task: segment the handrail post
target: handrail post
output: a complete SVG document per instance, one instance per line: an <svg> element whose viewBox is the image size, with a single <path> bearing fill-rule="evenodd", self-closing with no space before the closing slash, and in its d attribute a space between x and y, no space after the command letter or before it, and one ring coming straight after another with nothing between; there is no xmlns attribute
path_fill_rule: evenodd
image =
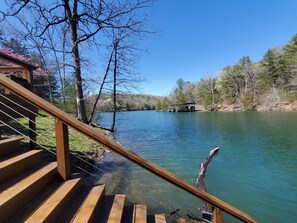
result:
<svg viewBox="0 0 297 223"><path fill-rule="evenodd" d="M56 139L56 151L57 161L58 171L64 180L68 180L70 177L70 168L69 149L68 126L63 123L57 118L55 119Z"/></svg>
<svg viewBox="0 0 297 223"><path fill-rule="evenodd" d="M212 213L212 221L210 222L215 223L223 223L223 216L222 211L218 208L215 207Z"/></svg>

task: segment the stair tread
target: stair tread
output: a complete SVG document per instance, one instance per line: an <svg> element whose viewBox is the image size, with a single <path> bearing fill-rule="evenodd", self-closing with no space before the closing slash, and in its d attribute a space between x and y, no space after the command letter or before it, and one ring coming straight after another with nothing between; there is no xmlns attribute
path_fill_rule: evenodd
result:
<svg viewBox="0 0 297 223"><path fill-rule="evenodd" d="M28 170L23 172L10 180L6 182L1 185L0 186L0 195L2 191L6 190L15 184L21 181L27 177L31 175L35 172L37 171L48 164L49 163L42 163Z"/></svg>
<svg viewBox="0 0 297 223"><path fill-rule="evenodd" d="M20 210L29 202L52 181L57 174L57 163L51 163L42 167L35 172L16 183L12 185L8 188L4 190L0 193L0 211L1 221L5 222L12 217Z"/></svg>
<svg viewBox="0 0 297 223"><path fill-rule="evenodd" d="M15 223L24 222L40 205L41 204L46 201L51 194L53 194L62 183L61 181L56 181L49 185L37 195L35 196L33 200L28 203L15 215L14 215L12 219L10 219L9 223Z"/></svg>
<svg viewBox="0 0 297 223"><path fill-rule="evenodd" d="M34 167L38 165L42 162L42 157L41 155L43 151L41 150L31 150L27 151L23 151L8 155L9 156L1 157L4 159L0 159L0 184L2 184L12 179L18 175L22 174L25 171Z"/></svg>
<svg viewBox="0 0 297 223"><path fill-rule="evenodd" d="M146 223L147 221L147 209L146 205L142 204L136 204L134 205L133 214L133 223Z"/></svg>
<svg viewBox="0 0 297 223"><path fill-rule="evenodd" d="M0 144L0 150L2 148L1 145L7 143L9 143L22 140L24 138L20 137L8 137L10 138L5 138L1 139Z"/></svg>
<svg viewBox="0 0 297 223"><path fill-rule="evenodd" d="M27 151L24 151L9 155L13 157L6 157L0 160L0 170L10 165L14 165L17 162L31 156L35 154L41 153L43 151L41 150L31 150Z"/></svg>
<svg viewBox="0 0 297 223"><path fill-rule="evenodd" d="M72 223L78 222L76 223L85 222L92 222L94 218L96 213L95 212L101 201L104 195L104 191L105 185L98 185L93 187L87 196L85 200L79 209L72 221Z"/></svg>
<svg viewBox="0 0 297 223"><path fill-rule="evenodd" d="M57 166L56 162L53 162L43 167L29 176L17 183L13 185L6 190L0 193L0 207L6 202L16 195L17 194L18 194L24 190L30 185L37 180L43 176L47 173L56 168L57 168Z"/></svg>
<svg viewBox="0 0 297 223"><path fill-rule="evenodd" d="M155 223L166 223L166 219L165 214L157 214L153 217L155 218Z"/></svg>
<svg viewBox="0 0 297 223"><path fill-rule="evenodd" d="M76 214L82 204L87 196L91 189L88 185L84 185L82 189L75 195L75 197L63 211L59 217L56 222L66 223L70 223Z"/></svg>
<svg viewBox="0 0 297 223"><path fill-rule="evenodd" d="M30 222L53 222L55 217L52 216L53 212L57 211L61 213L63 210L62 206L67 204L66 203L68 202L68 198L72 197L73 193L75 193L75 189L78 189L79 185L80 187L82 183L82 178L75 178L64 182L55 192L52 196L51 196L33 213L25 222L29 223Z"/></svg>
<svg viewBox="0 0 297 223"><path fill-rule="evenodd" d="M110 223L120 223L123 211L125 200L125 194L116 194L114 198L113 202L109 215L107 222Z"/></svg>

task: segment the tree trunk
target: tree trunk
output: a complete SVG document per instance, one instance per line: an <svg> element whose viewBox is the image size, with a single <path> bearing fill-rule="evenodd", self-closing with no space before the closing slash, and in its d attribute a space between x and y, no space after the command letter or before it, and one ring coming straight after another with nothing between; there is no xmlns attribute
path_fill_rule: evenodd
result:
<svg viewBox="0 0 297 223"><path fill-rule="evenodd" d="M84 100L83 90L82 85L81 71L80 64L80 59L79 55L78 46L76 45L74 49L73 56L75 63L75 70L74 75L75 79L76 93L77 105L78 119L85 123L87 123L86 112Z"/></svg>
<svg viewBox="0 0 297 223"><path fill-rule="evenodd" d="M73 14L71 11L68 0L64 0L64 6L66 10L68 17L68 19L70 30L72 45L72 55L74 62L74 75L76 91L77 107L77 111L78 119L83 122L87 123L86 111L85 107L83 91L82 84L81 72L80 59L78 44L77 26L78 22L77 13L77 0L73 0Z"/></svg>
<svg viewBox="0 0 297 223"><path fill-rule="evenodd" d="M96 107L102 91L104 85L108 74L110 69L110 66L112 61L113 53L115 49L113 47L113 49L110 56L108 63L102 83L100 87L100 89L95 101L94 105L89 118L88 123L91 123L93 119L93 117L95 113Z"/></svg>
<svg viewBox="0 0 297 223"><path fill-rule="evenodd" d="M116 83L117 79L117 54L118 40L116 40L114 47L114 80L113 97L113 105L114 103L113 116L111 130L111 132L114 132L115 128L116 116L117 109L116 100L116 87L117 81Z"/></svg>

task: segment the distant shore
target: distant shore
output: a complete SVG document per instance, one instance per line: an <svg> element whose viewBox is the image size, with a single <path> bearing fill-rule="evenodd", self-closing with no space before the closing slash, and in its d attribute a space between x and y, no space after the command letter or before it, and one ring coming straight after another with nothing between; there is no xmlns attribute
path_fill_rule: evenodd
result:
<svg viewBox="0 0 297 223"><path fill-rule="evenodd" d="M252 109L249 111L297 111L297 103L277 103L273 105L260 105L256 106ZM233 105L219 105L216 110L219 111L229 112L238 111L244 111L246 110L242 110L241 106L237 104Z"/></svg>
<svg viewBox="0 0 297 223"><path fill-rule="evenodd" d="M219 104L215 106L211 109L212 108L205 108L204 106L196 104L190 104L179 106L168 106L167 110L165 111L170 112L203 112L207 111L207 112L211 111L226 112L230 112L251 111L297 111L297 101L293 103L281 102L277 103L260 105L256 105L252 107L249 109L245 109L239 104L233 104L229 105L223 104Z"/></svg>

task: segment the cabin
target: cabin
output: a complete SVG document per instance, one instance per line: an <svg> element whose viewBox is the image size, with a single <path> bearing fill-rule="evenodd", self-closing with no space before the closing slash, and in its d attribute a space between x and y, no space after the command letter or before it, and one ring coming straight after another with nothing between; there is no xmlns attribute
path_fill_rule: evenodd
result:
<svg viewBox="0 0 297 223"><path fill-rule="evenodd" d="M64 112L35 94L31 90L34 83L33 76L33 71L36 67L5 54L1 53L0 58L15 64L11 67L5 66L0 66L0 85L2 90L0 96L0 126L1 130L0 149L0 222L78 222L123 223L127 222L140 223L162 223L169 222L170 213L149 213L150 207L143 203L128 204L129 198L124 194L104 194L108 185L95 183L90 185L85 179L87 174L91 174L82 167L76 166L81 172L72 171L73 164L70 158L69 133L69 127L79 134L86 136L95 142L103 145L119 155L190 194L196 198L205 201L211 206L213 211L208 214L208 222L217 223L223 223L223 213L226 213L244 222L251 223L257 222L251 217L237 208L198 188L157 165L133 152L104 135L99 133L88 125L82 123L72 116ZM47 125L53 127L55 136L55 148L49 148L38 142L38 128L36 128L36 117L40 116L39 111L46 113L52 117L54 122ZM25 133L13 125L12 121L17 122L20 118L28 120L28 125L22 124L22 128L28 128ZM55 157L55 161L48 161L44 155L50 153ZM15 132L15 136L7 137L5 133L9 129ZM29 148L23 148L23 139L29 140ZM188 104L188 110L193 111L193 105ZM20 75L14 76L15 72L19 72ZM166 193L166 187L163 192Z"/></svg>

